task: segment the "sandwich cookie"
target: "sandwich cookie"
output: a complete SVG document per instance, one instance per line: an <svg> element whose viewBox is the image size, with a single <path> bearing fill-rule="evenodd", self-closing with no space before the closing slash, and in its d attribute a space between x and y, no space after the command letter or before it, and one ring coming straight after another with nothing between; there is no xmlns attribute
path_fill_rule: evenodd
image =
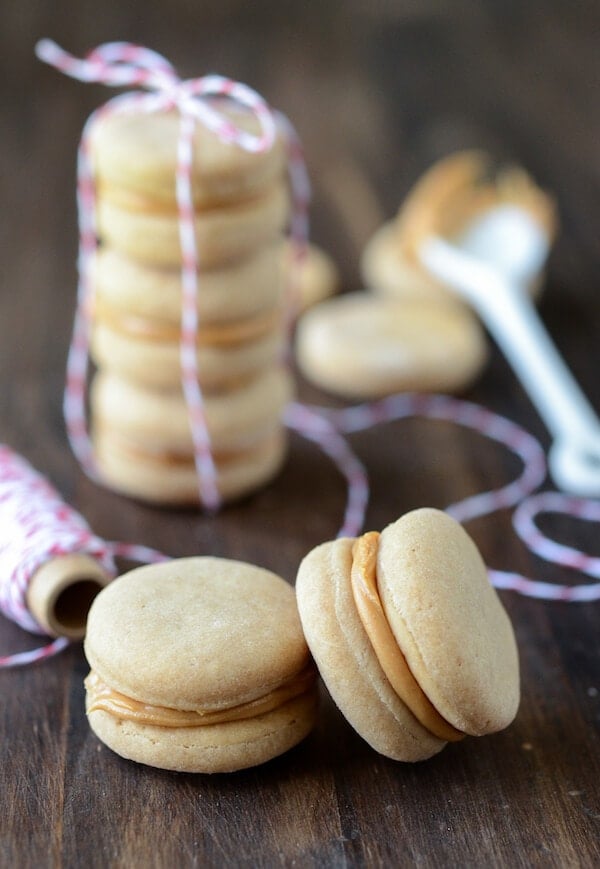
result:
<svg viewBox="0 0 600 869"><path fill-rule="evenodd" d="M136 569L114 581L95 598L88 617L85 651L91 670L86 680L86 708L90 727L100 740L120 756L148 765L171 770L208 773L231 772L268 761L299 743L314 726L317 701L316 672L303 636L292 588L277 575L249 564L211 557L196 557Z"/></svg>
<svg viewBox="0 0 600 869"><path fill-rule="evenodd" d="M166 391L149 389L105 371L95 374L90 391L90 404L96 427L107 429L150 452L163 452L173 456L193 458L193 445L189 420L189 412L181 389ZM281 419L284 408L291 399L293 390L292 378L284 367L276 367L264 371L255 378L227 391L205 394L204 409L213 451L217 454L245 449L255 444L276 427Z"/></svg>
<svg viewBox="0 0 600 869"><path fill-rule="evenodd" d="M146 502L167 506L196 506L200 503L197 472L193 457L159 449L152 449L116 432L109 422L105 425L95 422L92 431L92 440L99 477L104 484L118 493ZM234 450L213 451L217 488L222 501L229 502L245 496L270 482L282 468L287 452L287 437L282 425L278 423L252 443Z"/></svg>
<svg viewBox="0 0 600 869"><path fill-rule="evenodd" d="M357 539L343 538L318 546L301 562L296 585L298 605L306 639L328 690L350 724L377 751L395 760L418 761L436 755L448 742L461 740L466 735L480 736L504 729L515 717L519 702L519 675L518 654L511 623L489 579L479 552L462 527L446 514L429 508L412 511L379 533L373 531Z"/></svg>
<svg viewBox="0 0 600 869"><path fill-rule="evenodd" d="M259 247L273 242L281 237L287 222L289 210L289 198L285 184L281 181L254 198L195 213L195 234L198 258L202 269L213 269L249 255ZM120 192L99 187L97 193L96 215L99 236L102 242L126 255L149 265L161 267L176 267L181 265L182 259L178 208L145 204L143 208L133 207L130 200Z"/></svg>
<svg viewBox="0 0 600 869"><path fill-rule="evenodd" d="M128 195L129 208L144 212L149 203L176 208L176 190L177 152L181 119L176 111L149 114L132 112L106 115L96 121L91 133L91 151L97 186L106 190L116 190ZM205 209L255 198L285 173L285 156L282 140L278 137L270 151L249 152L234 144L225 143L204 125L198 122L194 132L192 163L192 197L196 208ZM221 104L217 108L231 123L253 135L260 135L260 127L255 117L246 111Z"/></svg>
<svg viewBox="0 0 600 869"><path fill-rule="evenodd" d="M330 393L352 399L375 398L401 391L417 390L451 392L466 388L481 371L487 358L487 348L482 328L473 314L466 308L423 300L401 301L365 293L351 293L323 302L303 315L299 322L296 339L296 355L299 367L308 380Z"/></svg>
<svg viewBox="0 0 600 869"><path fill-rule="evenodd" d="M106 303L105 299L98 299L95 306L90 345L90 355L98 367L143 385L163 389L175 388L181 383L180 328L175 323L130 315ZM198 370L200 383L203 389L212 390L225 388L232 384L252 377L265 368L276 364L282 355L285 339L282 310L276 307L242 320L200 325L198 336Z"/></svg>
<svg viewBox="0 0 600 869"><path fill-rule="evenodd" d="M263 312L276 308L282 304L285 285L284 267L280 254L280 243L262 247L248 257L214 271L203 271L199 277L198 308L199 322L214 324L251 318ZM99 305L123 316L133 316L154 322L156 321L180 328L182 287L180 269L150 268L107 247L97 250L92 269L92 281L96 300Z"/></svg>

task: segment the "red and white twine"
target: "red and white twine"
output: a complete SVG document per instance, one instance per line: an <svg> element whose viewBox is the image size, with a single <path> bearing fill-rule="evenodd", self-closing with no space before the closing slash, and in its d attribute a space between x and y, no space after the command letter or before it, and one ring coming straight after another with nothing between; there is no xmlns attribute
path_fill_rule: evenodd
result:
<svg viewBox="0 0 600 869"><path fill-rule="evenodd" d="M115 556L145 563L165 560L166 556L148 547L131 544L104 541L93 533L84 519L63 500L55 488L25 460L4 444L0 444L0 612L29 632L42 634L46 631L36 622L27 605L26 596L30 581L37 569L48 560L71 553L86 554L97 560L109 576L116 576ZM33 650L0 658L0 668L30 663L46 658L62 650L70 642L62 637L51 643Z"/></svg>
<svg viewBox="0 0 600 869"><path fill-rule="evenodd" d="M46 39L37 45L38 56L67 74L84 81L146 88L149 93L125 93L98 109L86 122L78 154L78 190L80 237L78 305L69 356L65 394L65 415L71 445L88 475L97 476L85 415L85 402L92 290L88 265L96 248L95 187L89 152L89 136L92 124L104 113L138 110L151 112L176 107L181 115L176 181L182 255L181 378L191 420L201 503L214 510L221 504L198 376L196 348L197 329L198 258L195 239L193 202L191 190L192 140L195 122L202 122L226 141L251 151L261 151L272 146L277 127L286 136L293 201L292 234L296 258L301 259L306 242L309 186L300 143L288 119L274 115L258 94L243 85L215 75L181 82L166 59L147 49L125 43L110 43L92 51L85 60L77 60ZM522 428L478 405L445 396L402 394L376 402L338 410L290 404L284 414L285 424L321 447L347 480L347 499L344 520L338 536L356 536L362 532L369 494L367 472L343 435L398 420L416 417L449 421L472 430L506 447L523 462L523 469L514 481L496 490L471 496L446 508L456 520L463 522L514 506L514 529L533 553L550 562L579 571L600 580L600 559L560 544L543 535L534 521L541 513L560 513L588 521L600 521L600 502L570 498L551 491L532 495L546 477L545 453L537 440ZM119 556L142 562L165 560L166 556L148 547L105 541L95 536L83 518L64 502L52 485L6 445L0 445L0 611L28 631L43 633L25 604L28 584L36 569L51 557L76 552L89 554L100 562L109 575L115 576L114 558ZM535 598L564 601L591 601L600 599L600 582L567 586L535 581L513 573L489 570L493 585ZM228 97L247 107L259 120L261 134L255 137L231 124L211 103L213 97ZM59 639L37 650L0 658L0 668L41 660L61 650L69 641Z"/></svg>

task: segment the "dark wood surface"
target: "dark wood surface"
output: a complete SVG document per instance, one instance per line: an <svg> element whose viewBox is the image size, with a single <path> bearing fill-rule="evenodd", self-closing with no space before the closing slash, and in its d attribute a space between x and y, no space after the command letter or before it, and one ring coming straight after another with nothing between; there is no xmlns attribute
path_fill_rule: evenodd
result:
<svg viewBox="0 0 600 869"><path fill-rule="evenodd" d="M358 251L377 224L393 214L407 188L431 161L455 148L477 145L522 163L557 196L563 226L550 263L542 313L588 395L600 407L598 374L600 178L598 90L600 13L597 3L542 0L523 2L363 2L194 4L181 1L139 3L2 3L1 7L0 226L0 436L50 477L102 537L151 543L176 556L210 553L261 563L293 581L299 560L311 547L334 535L342 517L343 489L337 474L317 451L294 437L286 470L267 490L213 518L143 507L96 487L81 474L66 444L60 408L64 365L74 303L76 242L74 172L76 142L86 115L110 92L67 80L33 60L33 42L48 34L79 55L104 39L131 39L163 51L186 76L214 70L248 81L293 118L304 140L314 184L313 235L339 259L346 289L359 288ZM100 745L89 731L83 709L84 656L79 646L42 665L0 673L0 866L5 867L152 866L591 866L600 864L600 606L538 603L509 593L502 595L516 628L521 653L523 700L516 723L500 735L456 744L428 763L403 766L380 757L355 735L325 695L317 729L300 747L263 767L234 775L209 777L171 774L125 762ZM516 467L501 450L446 425L406 421L352 438L370 471L373 490L367 525L377 529L414 506L439 506L508 479ZM505 512L468 526L489 564L548 579L570 581L568 573L545 566L517 543ZM468 396L506 414L548 442L543 427L500 355L494 354L490 368ZM562 540L598 553L597 528L559 518L547 526ZM0 653L30 648L34 639L0 617ZM303 386L304 396L323 399Z"/></svg>

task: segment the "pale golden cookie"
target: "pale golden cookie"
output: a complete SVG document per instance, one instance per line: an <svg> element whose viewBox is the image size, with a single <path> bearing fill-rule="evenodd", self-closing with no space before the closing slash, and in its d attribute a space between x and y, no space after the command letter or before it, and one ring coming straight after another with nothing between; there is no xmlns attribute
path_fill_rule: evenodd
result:
<svg viewBox="0 0 600 869"><path fill-rule="evenodd" d="M251 317L281 304L284 290L284 270L280 255L280 243L262 247L248 257L217 270L201 272L198 278L198 312L199 322L217 323ZM96 299L117 312L168 323L179 327L181 318L181 271L177 268L150 268L109 248L99 248L94 262L92 276Z"/></svg>
<svg viewBox="0 0 600 869"><path fill-rule="evenodd" d="M174 206L176 202L175 183L180 117L176 111L164 113L134 113L106 115L96 122L92 130L91 143L94 166L99 186L108 185L127 191L133 204L136 195L143 205L148 200ZM259 153L251 153L234 144L226 144L203 124L198 123L195 130L192 169L192 188L195 205L203 208L252 198L285 172L285 156L281 140L277 138L273 149ZM220 107L219 111L226 114L230 121L253 134L259 133L258 123L250 114L240 109Z"/></svg>
<svg viewBox="0 0 600 869"><path fill-rule="evenodd" d="M515 717L519 702L519 670L517 649L511 624L493 587L475 545L460 525L441 511L420 508L406 515L380 533L355 539L343 538L317 547L301 562L296 585L298 604L305 635L322 676L335 702L355 729L376 750L397 760L414 761L428 758L442 749L447 741L493 733L506 727ZM369 624L362 613L378 607L383 623ZM365 539L371 545L372 563L360 556ZM367 582L369 569L373 569L373 588Z"/></svg>
<svg viewBox="0 0 600 869"><path fill-rule="evenodd" d="M195 506L199 504L198 483L195 465L192 458L142 447L133 440L116 433L107 425L94 425L92 440L101 481L113 490L137 499L157 504ZM214 454L218 490L223 501L230 502L246 495L271 481L280 470L286 456L287 440L285 431L278 426L265 434L251 445L242 449Z"/></svg>
<svg viewBox="0 0 600 869"><path fill-rule="evenodd" d="M180 343L173 332L166 341L130 331L121 324L116 328L113 322L103 322L97 319L93 325L91 339L91 357L98 367L140 384L159 389L174 389L181 383ZM251 378L268 367L275 365L281 357L285 343L285 336L280 328L274 327L250 340L228 344L198 345L198 364L199 380L203 389L212 390L222 389Z"/></svg>
<svg viewBox="0 0 600 869"><path fill-rule="evenodd" d="M486 344L482 329L475 317L465 308L420 300L402 302L365 293L352 293L329 300L308 311L299 321L296 343L296 356L301 371L309 380L326 391L349 398L374 398L401 391L425 390L445 392L463 389L480 373L487 356Z"/></svg>
<svg viewBox="0 0 600 869"><path fill-rule="evenodd" d="M90 726L97 736L120 756L153 766L187 772L229 772L265 762L292 747L304 738L314 725L316 706L316 673L303 637L292 588L273 573L245 563L200 556L139 568L114 581L95 599L88 617L85 651L92 670L86 681L86 707Z"/></svg>
<svg viewBox="0 0 600 869"><path fill-rule="evenodd" d="M141 449L181 456L194 456L187 405L181 390L163 391L147 389L111 373L99 372L93 379L90 392L90 401L93 418L96 424L136 443ZM207 394L203 401L213 450L217 453L245 449L259 441L280 422L285 406L291 398L293 389L292 379L288 371L281 366L263 371L252 379L224 392Z"/></svg>
<svg viewBox="0 0 600 869"><path fill-rule="evenodd" d="M250 255L260 246L274 242L284 231L288 218L289 204L287 190L283 182L272 186L255 198L197 212L195 216L195 234L199 269L214 269ZM182 263L179 216L176 209L133 209L126 207L112 191L98 190L96 213L98 233L102 241L119 252L151 266L176 267Z"/></svg>

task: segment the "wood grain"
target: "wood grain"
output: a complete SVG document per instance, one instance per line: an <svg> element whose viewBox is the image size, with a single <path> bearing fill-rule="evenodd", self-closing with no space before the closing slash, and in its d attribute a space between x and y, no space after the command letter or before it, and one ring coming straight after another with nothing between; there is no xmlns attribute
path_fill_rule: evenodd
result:
<svg viewBox="0 0 600 869"><path fill-rule="evenodd" d="M34 60L32 46L39 36L52 36L77 54L108 38L132 39L169 55L184 76L214 69L249 82L293 118L305 143L314 186L313 235L339 259L346 289L359 288L358 259L361 246L379 221L392 215L410 184L432 160L455 148L479 145L522 163L557 196L563 227L552 255L542 313L591 400L600 407L598 371L600 175L598 92L600 8L589 0L488 3L339 0L315 4L158 2L30 2L3 4L0 34L0 182L2 190L0 320L0 436L49 476L103 537L149 542L175 555L211 553L257 562L293 581L299 560L312 546L336 534L344 497L337 474L314 448L294 437L287 468L269 489L211 519L191 512L160 512L101 490L83 477L67 447L60 410L62 381L74 302L76 239L74 172L76 142L86 116L109 92L63 79ZM83 710L84 655L78 646L42 666L0 673L0 867L350 866L595 866L600 862L600 657L598 605L547 604L503 595L515 624L522 656L523 701L517 720L505 733L448 747L430 762L408 767L377 756L348 726L324 693L318 728L300 747L261 768L229 776L176 775L134 765L114 756L89 733ZM367 525L378 529L412 506L444 504L507 479L516 466L502 451L448 425L409 421L355 436L352 442L371 471L373 494ZM530 556L515 538L505 514L469 526L489 564L566 582L568 576ZM497 352L485 375L468 396L512 417L548 442L540 422ZM557 519L547 525L560 539L599 553L595 528ZM32 647L34 639L0 618L0 654ZM303 384L305 398L324 400Z"/></svg>

